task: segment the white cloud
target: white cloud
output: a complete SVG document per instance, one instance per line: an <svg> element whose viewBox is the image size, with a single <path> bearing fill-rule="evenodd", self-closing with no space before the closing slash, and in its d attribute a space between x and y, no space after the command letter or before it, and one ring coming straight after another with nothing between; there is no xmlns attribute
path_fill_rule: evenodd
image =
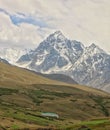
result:
<svg viewBox="0 0 110 130"><path fill-rule="evenodd" d="M47 24L47 27L43 27L31 25L28 23L23 23L19 25L19 27L13 25L9 17L10 16L4 16L9 18L2 18L1 14L0 16L0 22L3 27L4 25L4 28L2 32L0 30L0 41L4 39L8 41L11 41L15 44L31 44L38 43L45 37L50 33L51 33L55 30L61 30L67 37L71 39L75 39L81 41L85 44L88 45L93 42L94 42L105 49L110 52L110 43L109 45L110 37L109 39L110 31L110 1L108 0L13 0L9 1L5 0L0 0L0 8L1 8L7 11L12 15L18 13L23 13L28 16L30 16L36 19L39 19ZM2 13L2 15L6 15L4 14ZM10 43L11 46L11 42Z"/></svg>
<svg viewBox="0 0 110 130"><path fill-rule="evenodd" d="M43 32L47 33L49 29L46 32L45 31L47 29L45 28L44 27L44 31L41 29L40 30L39 26L35 26L31 24L25 23L23 23L18 26L14 25L10 19L11 18L7 15L3 13L0 13L0 24L1 22L0 29L0 47L12 46L25 47L32 47L37 46L36 44L40 43L42 41L42 37L40 33L40 31L43 31Z"/></svg>

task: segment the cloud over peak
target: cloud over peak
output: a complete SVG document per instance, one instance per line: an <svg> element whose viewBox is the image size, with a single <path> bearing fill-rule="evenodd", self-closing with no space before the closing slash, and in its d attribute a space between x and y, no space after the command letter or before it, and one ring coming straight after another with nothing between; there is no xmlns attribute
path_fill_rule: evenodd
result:
<svg viewBox="0 0 110 130"><path fill-rule="evenodd" d="M101 46L108 51L110 51L109 37L110 31L110 1L108 0L54 0L23 0L25 1L19 0L14 0L10 1L4 0L0 0L0 21L1 25L0 30L0 47L9 45L11 46L15 45L16 46L23 46L28 45L29 47L34 45L34 44L38 45L43 39L51 33L56 30L61 30L65 35L71 39L74 39L79 40L83 42L87 45L88 45L93 42L95 42Z"/></svg>

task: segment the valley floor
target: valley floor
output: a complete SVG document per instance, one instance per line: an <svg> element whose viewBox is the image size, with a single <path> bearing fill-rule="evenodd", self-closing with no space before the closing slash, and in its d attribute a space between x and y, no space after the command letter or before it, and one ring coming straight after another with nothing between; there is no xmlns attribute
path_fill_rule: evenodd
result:
<svg viewBox="0 0 110 130"><path fill-rule="evenodd" d="M110 106L110 97L102 97L98 95L91 95L84 91L78 90L80 89L71 88L64 86L60 87L62 86L48 85L34 85L34 89L22 89L24 88L16 89L4 88L0 88L0 130L110 130L110 120L109 116L110 112L109 110ZM42 116L42 112L53 112L58 114L60 118L48 117ZM63 87L63 93L61 90ZM73 89L74 91L71 90Z"/></svg>

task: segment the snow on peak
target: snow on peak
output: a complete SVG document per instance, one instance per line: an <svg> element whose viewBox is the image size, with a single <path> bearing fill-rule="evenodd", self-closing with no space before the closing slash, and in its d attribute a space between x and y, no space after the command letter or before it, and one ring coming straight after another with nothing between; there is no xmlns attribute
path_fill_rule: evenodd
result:
<svg viewBox="0 0 110 130"><path fill-rule="evenodd" d="M0 55L0 57L8 61L8 62L12 64L16 64L16 62L22 55L26 54L28 50L26 49L22 50L21 48L1 48Z"/></svg>
<svg viewBox="0 0 110 130"><path fill-rule="evenodd" d="M88 47L95 48L97 47L97 45L93 43Z"/></svg>
<svg viewBox="0 0 110 130"><path fill-rule="evenodd" d="M90 65L91 67L90 69L92 69L92 66L94 66L95 63L102 62L100 61L106 57L106 54L103 50L93 43L90 45L90 46L85 48L84 51L78 60L74 65L74 70L75 68L76 70L77 66L82 66L85 67ZM78 68L80 71L81 67L80 67Z"/></svg>
<svg viewBox="0 0 110 130"><path fill-rule="evenodd" d="M87 49L86 52L90 54L96 54L103 53L107 53L105 51L98 46L93 43L88 47L85 49Z"/></svg>
<svg viewBox="0 0 110 130"><path fill-rule="evenodd" d="M53 33L55 35L62 35L62 32L59 30Z"/></svg>
<svg viewBox="0 0 110 130"><path fill-rule="evenodd" d="M49 35L49 38L48 36L46 40L50 42L55 42L53 41L60 42L65 41L66 38L65 37L62 33L61 31L58 31L54 32L54 33Z"/></svg>

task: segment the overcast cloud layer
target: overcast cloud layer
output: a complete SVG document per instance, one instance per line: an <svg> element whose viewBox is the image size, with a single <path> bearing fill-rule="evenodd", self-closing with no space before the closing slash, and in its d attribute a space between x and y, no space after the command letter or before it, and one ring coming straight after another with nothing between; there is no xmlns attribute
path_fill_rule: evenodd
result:
<svg viewBox="0 0 110 130"><path fill-rule="evenodd" d="M16 47L14 46L23 47L35 47L51 33L52 33L57 30L61 30L64 35L69 38L74 40L78 40L88 46L89 45L94 42L94 43L98 45L110 53L110 0L0 0L0 47Z"/></svg>

